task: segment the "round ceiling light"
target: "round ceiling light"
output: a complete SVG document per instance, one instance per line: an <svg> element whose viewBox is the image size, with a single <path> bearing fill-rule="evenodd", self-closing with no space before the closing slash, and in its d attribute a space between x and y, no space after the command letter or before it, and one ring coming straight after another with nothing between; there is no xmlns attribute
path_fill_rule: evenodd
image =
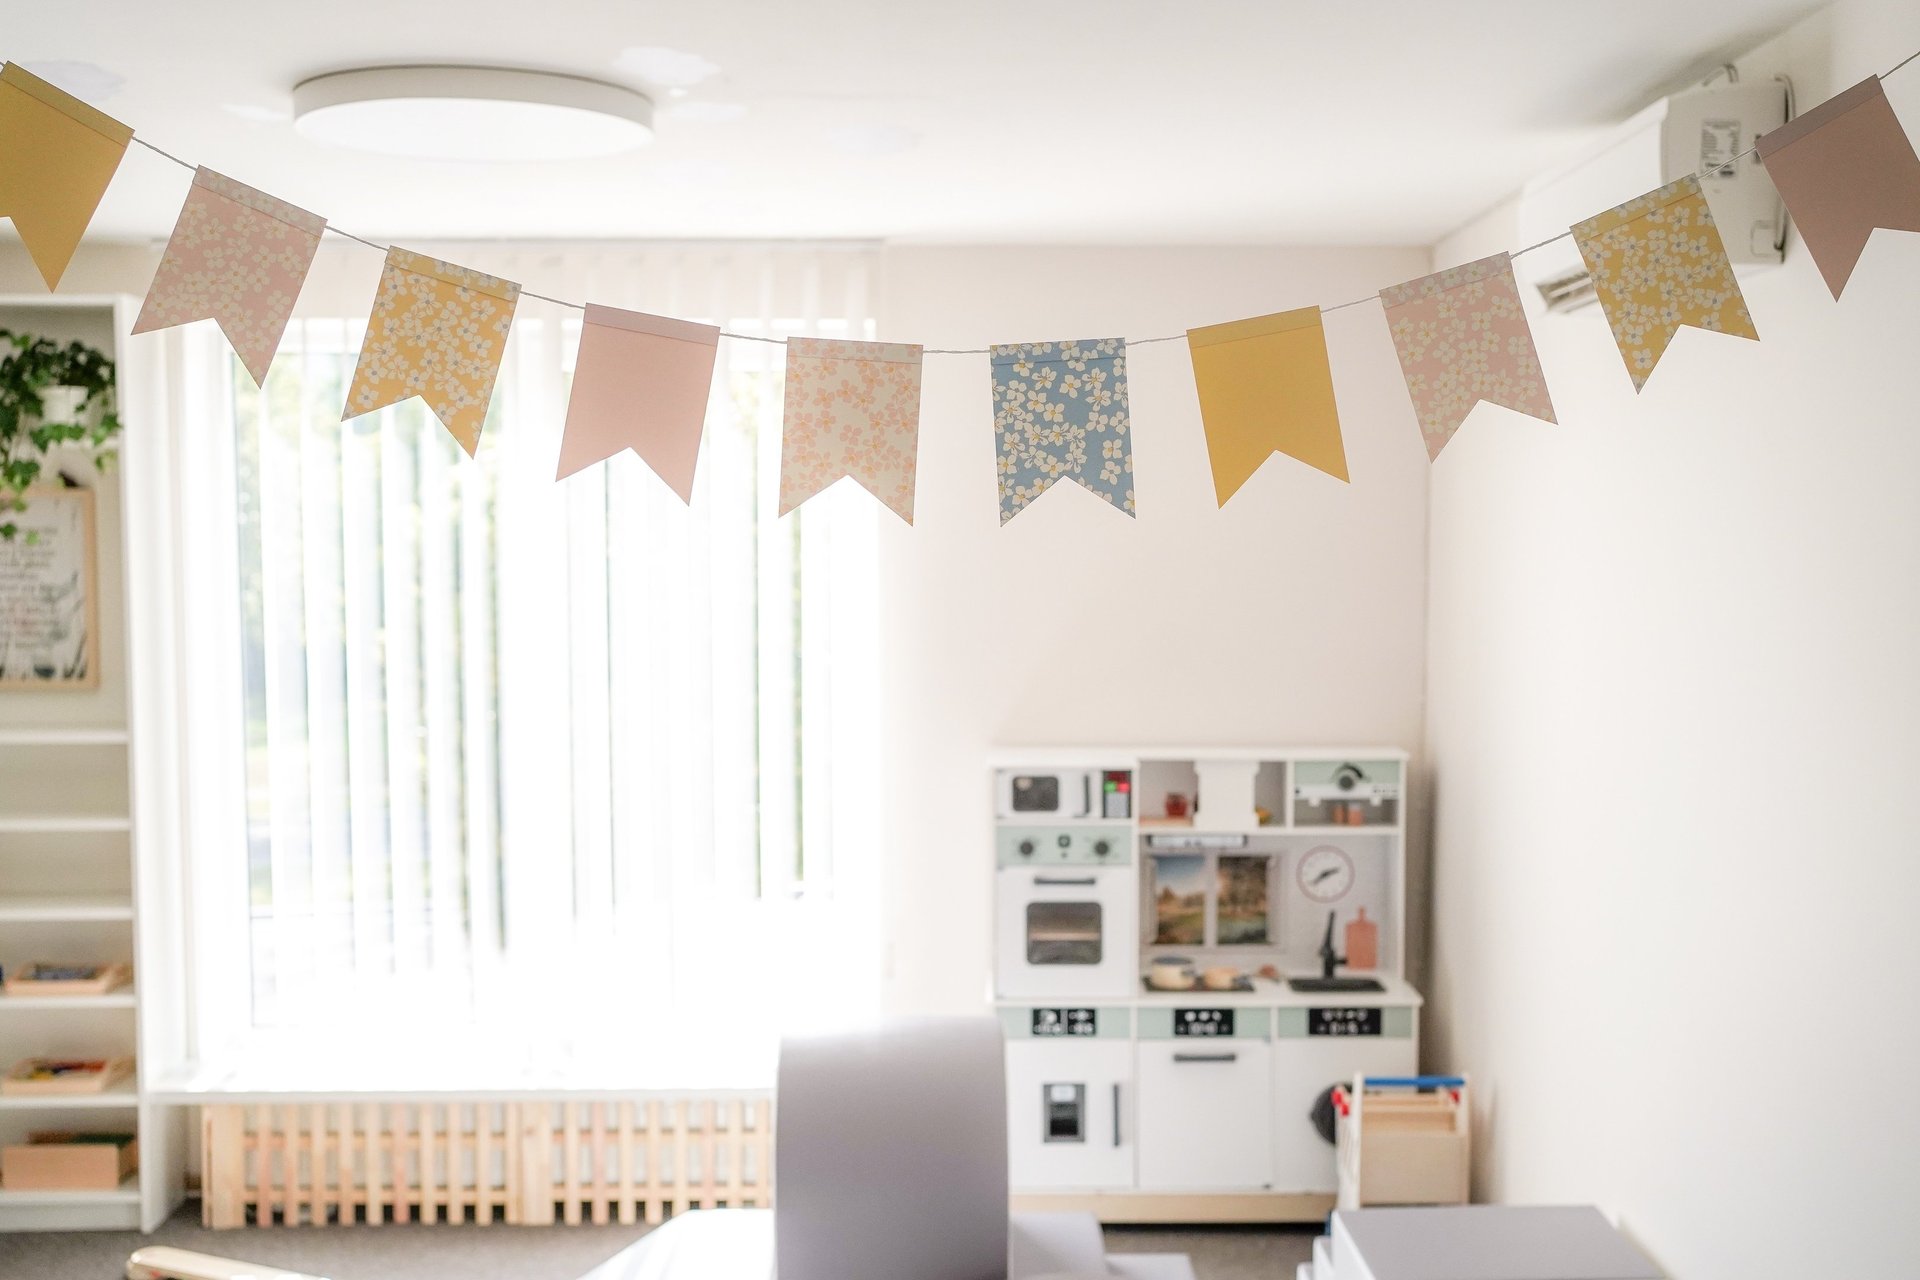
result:
<svg viewBox="0 0 1920 1280"><path fill-rule="evenodd" d="M331 145L384 154L437 160L501 162L581 159L608 156L651 141L653 104L645 95L618 85L560 74L497 68L446 66L403 66L349 70L321 75L302 82L293 89L294 125L305 136Z"/></svg>

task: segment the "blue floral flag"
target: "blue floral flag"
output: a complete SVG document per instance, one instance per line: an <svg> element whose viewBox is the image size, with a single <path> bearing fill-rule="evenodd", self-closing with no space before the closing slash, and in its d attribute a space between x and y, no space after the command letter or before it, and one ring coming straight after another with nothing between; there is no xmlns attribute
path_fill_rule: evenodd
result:
<svg viewBox="0 0 1920 1280"><path fill-rule="evenodd" d="M1124 338L997 345L991 348L1001 525L1006 523L1060 479L1071 479L1130 516L1135 513Z"/></svg>

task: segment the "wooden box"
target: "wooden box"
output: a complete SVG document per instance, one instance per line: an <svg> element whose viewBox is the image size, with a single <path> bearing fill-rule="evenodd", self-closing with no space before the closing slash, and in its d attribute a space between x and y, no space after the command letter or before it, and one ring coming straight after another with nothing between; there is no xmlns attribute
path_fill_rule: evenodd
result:
<svg viewBox="0 0 1920 1280"><path fill-rule="evenodd" d="M0 1147L0 1187L9 1190L115 1190L138 1168L138 1142L132 1134L79 1134L67 1132L31 1133L28 1143Z"/></svg>
<svg viewBox="0 0 1920 1280"><path fill-rule="evenodd" d="M9 974L3 983L6 996L30 998L37 996L90 996L106 994L132 981L132 968L127 963L97 966L94 976L51 978L35 976L39 965L30 966L22 972Z"/></svg>
<svg viewBox="0 0 1920 1280"><path fill-rule="evenodd" d="M63 1095L99 1093L133 1072L132 1057L117 1057L83 1064L72 1060L40 1058L28 1058L15 1063L4 1078L0 1078L0 1095ZM92 1069L77 1069L84 1065Z"/></svg>

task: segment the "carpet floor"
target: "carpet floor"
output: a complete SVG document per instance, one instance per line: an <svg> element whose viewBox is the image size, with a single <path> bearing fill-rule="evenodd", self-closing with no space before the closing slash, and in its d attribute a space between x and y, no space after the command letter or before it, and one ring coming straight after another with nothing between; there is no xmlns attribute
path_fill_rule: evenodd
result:
<svg viewBox="0 0 1920 1280"><path fill-rule="evenodd" d="M132 1232L27 1233L0 1235L0 1280L121 1280L127 1255L143 1244L160 1244L295 1269L336 1280L574 1280L645 1233L645 1227L398 1226L210 1231L200 1228L196 1208L188 1206L148 1237ZM1193 1260L1200 1280L1291 1280L1297 1263L1309 1260L1314 1229L1227 1227L1180 1229L1117 1227L1106 1230L1110 1252L1186 1252Z"/></svg>

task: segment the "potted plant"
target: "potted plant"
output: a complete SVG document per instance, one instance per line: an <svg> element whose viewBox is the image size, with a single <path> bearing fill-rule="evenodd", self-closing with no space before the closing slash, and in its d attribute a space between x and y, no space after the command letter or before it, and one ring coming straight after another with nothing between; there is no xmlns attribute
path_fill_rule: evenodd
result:
<svg viewBox="0 0 1920 1280"><path fill-rule="evenodd" d="M12 541L20 530L11 517L26 509L25 493L41 480L48 455L55 449L69 448L89 452L96 469L104 469L116 455L113 443L122 428L115 407L115 365L104 353L80 341L66 343L0 328L0 539Z"/></svg>

